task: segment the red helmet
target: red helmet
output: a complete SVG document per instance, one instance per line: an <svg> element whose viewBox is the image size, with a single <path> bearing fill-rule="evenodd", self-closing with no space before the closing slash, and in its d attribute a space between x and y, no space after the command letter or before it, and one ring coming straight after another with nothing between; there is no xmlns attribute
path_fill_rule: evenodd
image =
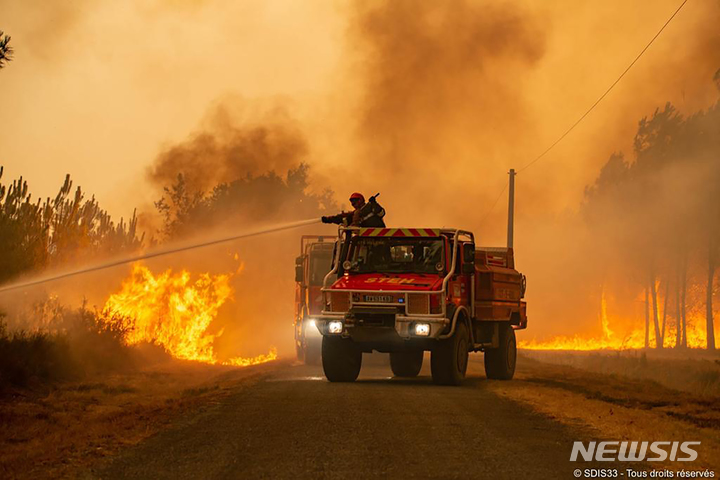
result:
<svg viewBox="0 0 720 480"><path fill-rule="evenodd" d="M355 192L350 196L350 200L351 204L354 200L359 200L363 203L365 202L365 198L364 197L361 193Z"/></svg>

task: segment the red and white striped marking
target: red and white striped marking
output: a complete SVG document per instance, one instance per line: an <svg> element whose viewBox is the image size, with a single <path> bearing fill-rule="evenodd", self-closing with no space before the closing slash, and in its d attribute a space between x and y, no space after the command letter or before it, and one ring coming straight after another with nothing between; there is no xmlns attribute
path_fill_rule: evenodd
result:
<svg viewBox="0 0 720 480"><path fill-rule="evenodd" d="M361 228L359 232L359 236L370 237L440 237L440 229L416 228Z"/></svg>

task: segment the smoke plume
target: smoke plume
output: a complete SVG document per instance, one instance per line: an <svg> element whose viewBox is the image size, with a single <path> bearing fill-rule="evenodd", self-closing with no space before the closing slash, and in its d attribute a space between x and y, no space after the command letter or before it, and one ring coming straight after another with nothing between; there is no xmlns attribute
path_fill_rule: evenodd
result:
<svg viewBox="0 0 720 480"><path fill-rule="evenodd" d="M168 147L159 154L148 174L149 178L154 185L164 187L173 184L179 173L183 175L189 189L193 192L208 192L220 183L227 183L247 177L272 171L282 172L308 161L309 146L306 138L285 108L279 106L258 114L258 118L241 118L249 115L238 99L229 104L223 103L215 106L206 117L199 130L180 143ZM237 110L242 110L242 115Z"/></svg>

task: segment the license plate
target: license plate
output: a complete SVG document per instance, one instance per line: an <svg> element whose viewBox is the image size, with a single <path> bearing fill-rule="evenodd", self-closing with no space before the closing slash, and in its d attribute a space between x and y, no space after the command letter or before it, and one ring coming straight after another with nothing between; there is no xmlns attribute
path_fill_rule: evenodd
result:
<svg viewBox="0 0 720 480"><path fill-rule="evenodd" d="M364 295L364 302L373 303L394 303L394 299L393 296L387 295Z"/></svg>

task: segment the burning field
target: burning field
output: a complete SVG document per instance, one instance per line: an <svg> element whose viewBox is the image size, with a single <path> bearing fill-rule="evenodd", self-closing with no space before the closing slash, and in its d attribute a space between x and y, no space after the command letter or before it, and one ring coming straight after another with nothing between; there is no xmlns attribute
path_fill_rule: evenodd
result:
<svg viewBox="0 0 720 480"><path fill-rule="evenodd" d="M122 289L108 298L103 308L106 319L129 319L129 324L124 326L128 332L124 339L127 345L136 345L145 342L160 346L174 358L213 364L248 366L277 359L277 350L272 347L268 353L251 358L237 357L219 360L213 348L213 341L224 332L210 333L211 323L215 320L222 305L232 299L233 291L230 281L232 275L213 275L206 273L194 277L187 271L173 273L171 269L155 276L146 266L135 265L131 274L122 284Z"/></svg>
<svg viewBox="0 0 720 480"><path fill-rule="evenodd" d="M519 347L528 350L555 350L578 351L615 350L617 351L643 349L648 347L661 348L683 348L704 349L707 345L707 339L706 320L701 314L695 313L688 318L683 319L682 315L668 318L668 304L665 300L665 308L658 312L661 319L657 330L649 328L649 320L642 327L640 318L608 314L606 298L603 293L598 322L601 330L599 334L576 334L572 336L561 335L545 340L520 340ZM647 320L651 312L646 312Z"/></svg>
<svg viewBox="0 0 720 480"><path fill-rule="evenodd" d="M193 274L186 270L160 269L156 274L146 265L134 264L128 277L121 281L118 290L106 296L100 309L68 309L53 298L39 302L18 321L33 322L35 329L28 333L0 329L0 427L3 433L0 443L0 473L10 476L64 477L125 447L136 444L179 418L220 400L233 391L251 386L269 370L279 367L277 350L272 346L267 353L248 357L218 355L215 344L225 331L217 324L223 310L234 299L237 276L242 274L242 268L227 274L202 273Z"/></svg>

